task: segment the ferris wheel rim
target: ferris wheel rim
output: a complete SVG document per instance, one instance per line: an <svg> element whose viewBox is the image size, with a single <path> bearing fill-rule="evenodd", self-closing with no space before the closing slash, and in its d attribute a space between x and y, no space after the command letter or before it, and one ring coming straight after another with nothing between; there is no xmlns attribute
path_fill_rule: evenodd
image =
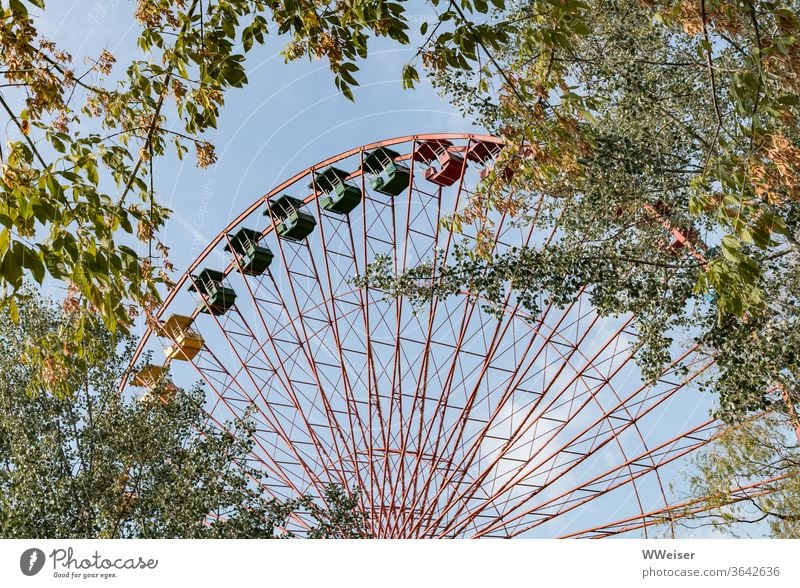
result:
<svg viewBox="0 0 800 588"><path fill-rule="evenodd" d="M426 133L406 135L371 142L334 155L305 168L279 184L255 200L211 239L205 249L201 251L173 285L153 316L155 320L160 320L184 285L191 280L191 274L213 251L226 237L231 230L240 224L261 206L271 198L319 169L364 151L411 142L445 140L455 140L480 141L503 145L507 142L503 139L489 134L454 132L447 133ZM152 328L146 328L135 349L129 365L134 366L141 356L152 334ZM124 390L130 374L126 374L121 381L120 390ZM311 196L308 201L318 198L317 194ZM274 223L267 228L271 231L274 227Z"/></svg>
<svg viewBox="0 0 800 588"><path fill-rule="evenodd" d="M500 145L505 144L502 140L492 136L467 133L436 133L434 134L410 135L375 142L357 147L333 156L306 168L275 187L257 199L236 218L232 221L211 240L205 250L198 255L171 289L169 294L155 315L156 320L160 318L173 302L176 295L183 290L187 283L195 284L192 272L198 268L219 245L227 240L230 245L230 233L271 198L310 176L317 170L352 156L380 147L406 143L415 145L419 141L442 139L447 140L485 141ZM148 328L145 335L140 340L131 365L135 364L154 332L153 328ZM320 193L315 189L312 194L306 197L302 203L307 204L316 201L318 211ZM262 234L263 237L275 229L276 223L272 220ZM230 262L225 272L225 276L235 269L238 262ZM213 317L220 329L225 331L218 317ZM636 482L631 474L630 482L636 489ZM351 177L360 175L363 184L363 174L354 172ZM281 258L285 264L286 259L281 250ZM464 172L462 168L460 181L463 181ZM648 453L652 449L645 443ZM652 469L658 476L658 468ZM196 308L193 312L195 317L198 311ZM239 308L234 310L241 315ZM326 304L324 299L320 304ZM663 491L663 484L659 483ZM639 508L643 515L643 509Z"/></svg>

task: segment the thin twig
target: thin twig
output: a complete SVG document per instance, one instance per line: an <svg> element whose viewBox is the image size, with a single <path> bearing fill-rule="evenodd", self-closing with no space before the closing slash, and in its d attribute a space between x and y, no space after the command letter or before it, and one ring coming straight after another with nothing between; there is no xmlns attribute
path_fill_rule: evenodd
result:
<svg viewBox="0 0 800 588"><path fill-rule="evenodd" d="M711 86L711 92L713 105L716 115L717 123L707 156L703 168L707 167L716 146L720 131L723 124L723 120L720 109L717 96L717 91L712 54L712 46L708 32L705 0L701 0L701 15L703 32L706 45L706 58Z"/></svg>
<svg viewBox="0 0 800 588"><path fill-rule="evenodd" d="M758 79L751 118L751 122L750 151L752 152L755 139L756 127L756 117L758 110L763 81L763 73L761 61L762 59L762 45L760 31L756 14L755 9L752 2L748 1L749 12L755 35L757 47L759 51L757 63L758 65Z"/></svg>
<svg viewBox="0 0 800 588"><path fill-rule="evenodd" d="M1 94L0 95L0 103L11 119L25 138L31 149L43 168L47 168L48 167L32 140L24 130L22 125L15 113L11 109Z"/></svg>
<svg viewBox="0 0 800 588"><path fill-rule="evenodd" d="M170 63L166 74L162 91L156 104L145 141L145 145L150 145L156 130L158 127L157 122L166 97L168 93L169 86L175 67L174 59ZM121 194L117 206L117 211L121 208L127 196L130 192L137 177L144 161L144 153L140 152L135 165L129 176L127 181ZM188 27L192 21L192 16L199 3L199 0L193 0L193 1L187 12L187 18L183 27Z"/></svg>

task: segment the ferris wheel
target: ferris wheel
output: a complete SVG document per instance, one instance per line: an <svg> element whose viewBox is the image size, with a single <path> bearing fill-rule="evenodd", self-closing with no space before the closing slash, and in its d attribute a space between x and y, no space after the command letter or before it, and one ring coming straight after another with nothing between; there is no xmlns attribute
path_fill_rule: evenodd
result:
<svg viewBox="0 0 800 588"><path fill-rule="evenodd" d="M158 314L159 326L148 329L136 352L135 362L146 349L164 348L165 364L145 366L127 385L149 387L169 369L171 380L185 386L200 380L207 390L207 414L220 426L247 413L254 419L256 443L252 457L267 474L263 492L282 499L308 494L323 499L329 484L359 491L360 506L375 537L599 537L622 533L645 535L651 525L669 520L675 510L666 488L688 455L708 441L716 426L705 408L693 410L699 396L693 382L712 362L691 345L681 350L654 381L645 381L634 362L635 316L600 317L584 295L562 308L542 299L540 314L530 317L509 292L502 313L486 313L475 295L435 296L421 305L354 281L378 258L389 260L397 273L432 260L436 251L446 260L458 245L471 246L482 226L464 226L455 234L441 220L457 212L469 198L503 146L498 138L467 134L405 136L353 148L302 171L259 197L213 239L168 294ZM549 233L498 214L491 224L493 254L524 245L544 247L558 235L557 220Z"/></svg>

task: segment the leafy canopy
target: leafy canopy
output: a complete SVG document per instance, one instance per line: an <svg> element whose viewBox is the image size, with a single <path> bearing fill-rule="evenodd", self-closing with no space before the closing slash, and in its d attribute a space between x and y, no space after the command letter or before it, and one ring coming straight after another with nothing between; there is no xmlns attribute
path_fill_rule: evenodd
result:
<svg viewBox="0 0 800 588"><path fill-rule="evenodd" d="M719 415L729 419L769 405L784 406L791 414L800 397L797 364L797 303L800 136L800 34L800 4L794 0L762 1L669 0L523 0L491 7L476 3L472 14L457 3L440 3L442 22L458 24L453 31L437 33L422 49L421 59L444 94L465 112L508 141L506 149L475 195L445 226L477 235L476 243L399 276L386 260L379 260L361 280L394 294L409 294L421 304L433 297L467 291L487 301L492 310L501 311L507 294L536 315L542 299L562 306L584 292L603 315L636 314L640 344L638 358L646 376L656 374L678 345L697 345L716 360L706 384L721 393ZM491 248L493 220L504 214L556 238L494 254Z"/></svg>
<svg viewBox="0 0 800 588"><path fill-rule="evenodd" d="M366 537L366 522L358 506L358 494L332 485L320 497L300 496L287 500L272 499L264 489L266 474L249 463L255 426L245 418L223 430L206 421L203 390L177 391L165 385L139 400L119 395L118 383L130 360L132 340L125 338L116 353L110 333L99 324L84 339L86 362L49 363L42 380L23 358L34 342L54 334L64 337L76 326L75 316L26 291L19 305L19 322L15 324L0 314L0 496L0 537L93 538L272 538L300 533L310 537Z"/></svg>
<svg viewBox="0 0 800 588"><path fill-rule="evenodd" d="M708 450L695 457L693 472L686 477L694 496L703 496L702 500L693 502L687 513L682 513L685 526L707 525L727 533L748 532L757 524L767 528L771 536L778 538L800 538L800 450L791 435L787 435L787 423L784 415L767 412L722 431Z"/></svg>
<svg viewBox="0 0 800 588"><path fill-rule="evenodd" d="M14 293L20 288L26 275L41 284L47 276L72 283L87 321L97 312L110 330L126 330L142 309L149 318L159 301L158 284L170 284L168 249L157 236L170 212L158 202L152 164L172 143L180 158L193 147L200 168L216 163L214 147L203 135L217 126L226 91L246 86L245 56L255 45L264 43L269 30L289 38L283 54L289 61L305 56L327 60L340 92L351 99L357 60L366 57L368 36L386 36L400 43L408 42L402 4L377 0L329 3L306 0L279 2L272 0L137 0L134 16L140 26L136 58L111 77L116 58L105 50L84 69L73 64L71 55L51 40L40 38L35 22L36 13L47 9L44 0L14 0L0 2L0 105L8 130L8 142L0 150L0 288L15 317ZM176 113L181 125L166 127L167 114ZM139 256L134 248L137 241L146 245L147 256Z"/></svg>

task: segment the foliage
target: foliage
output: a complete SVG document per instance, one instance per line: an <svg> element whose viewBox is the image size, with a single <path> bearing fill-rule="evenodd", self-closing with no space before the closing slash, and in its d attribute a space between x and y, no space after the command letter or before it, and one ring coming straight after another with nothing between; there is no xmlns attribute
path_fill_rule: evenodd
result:
<svg viewBox="0 0 800 588"><path fill-rule="evenodd" d="M731 521L769 520L773 535L797 537L797 450L791 431L799 432L800 267L798 175L800 159L800 35L800 4L792 0L590 0L544 1L523 0L496 7L490 27L501 43L479 45L483 65L470 72L454 61L427 60L442 91L458 106L506 140L508 146L475 196L446 226L475 235L475 240L398 276L387 260L378 260L360 280L394 295L408 294L420 305L434 297L468 293L495 311L518 303L534 316L550 301L561 306L585 292L602 315L635 313L639 335L637 358L646 377L675 356L676 342L697 346L716 361L701 384L719 397L716 415L731 424L712 451L698 457L699 473L691 479L693 496L708 496L716 521L729 529ZM504 213L553 237L538 239L533 246L491 253L492 221ZM729 506L742 484L773 478L765 494ZM685 242L675 243L676 228Z"/></svg>
<svg viewBox="0 0 800 588"><path fill-rule="evenodd" d="M745 524L766 522L773 537L800 538L800 457L797 443L787 431L787 419L780 414L767 412L724 430L710 447L694 459L696 470L687 478L694 495L705 497L701 504L693 503L695 512L686 518L684 524L710 524L715 528L729 532L740 530ZM731 495L739 497L736 502L731 503Z"/></svg>
<svg viewBox="0 0 800 588"><path fill-rule="evenodd" d="M587 288L603 312L637 312L645 339L640 358L664 359L671 332L687 325L702 330L698 340L712 351L720 335L761 322L789 324L786 305L770 304L770 284L792 270L797 255L798 99L798 6L796 1L649 0L432 1L437 21L422 20L417 57L403 69L403 85L413 88L421 62L453 101L509 143L481 190L453 222L453 227L473 222L483 226L474 250L487 260L488 214L497 212L558 226L565 238L552 244L545 260L525 250L507 253L497 269L534 266L546 275L530 280L516 273L520 296L530 301L541 291L559 300ZM28 9L44 9L42 0L17 0L2 10L0 35L8 85L25 94L24 109L14 113L3 96L7 114L20 132L3 153L0 265L3 284L16 289L27 272L39 282L48 274L74 283L73 298L82 309L96 310L111 330L129 325L140 308L149 316L158 302L157 283L170 281L166 247L156 239L168 212L156 203L150 165L172 139L181 155L193 142L201 166L215 162L214 147L201 136L216 125L226 90L246 84L243 53L265 40L270 24L289 40L283 55L327 59L341 92L351 98L359 60L365 58L370 35L408 44L410 24L406 3L369 0L347 3L250 1L138 0L135 16L143 27L138 42L143 59L131 63L117 85L107 79L115 58L105 51L87 72L75 72L66 53L49 41L39 39ZM122 237L128 233L156 246L156 253L140 259ZM689 242L681 248L652 247L671 238L664 226L681 229ZM180 133L162 127L167 107L175 110L185 126ZM482 272L473 258L459 269L465 284ZM94 119L104 131L81 136L79 127ZM734 402L735 408L764 404L751 397ZM719 355L722 372L736 364ZM773 361L772 372L782 374L787 368ZM644 361L648 374L658 370Z"/></svg>
<svg viewBox="0 0 800 588"><path fill-rule="evenodd" d="M455 34L433 37L421 57L442 90L460 108L506 140L508 146L470 203L444 226L460 231L469 223L475 240L397 276L387 259L379 259L358 282L385 290L389 296L405 294L421 305L434 297L468 293L496 312L518 303L535 317L547 303L562 306L585 292L602 315L635 313L639 335L637 359L648 377L674 356L675 341L697 346L716 361L702 384L720 396L716 415L735 425L720 438L721 453L702 456L694 487L695 497L712 492L717 507L727 504L741 481L781 476L769 495L754 498L748 506L769 517L774 535L797 536L797 493L796 446L780 443L786 429L798 431L800 320L800 249L798 242L800 211L800 4L794 0L523 0L496 4L488 20L478 24L454 2L445 5L439 20L458 22ZM535 245L492 253L493 218L507 214L553 238L538 239ZM478 12L487 12L487 5L475 3Z"/></svg>
<svg viewBox="0 0 800 588"><path fill-rule="evenodd" d="M359 489L353 489L348 493L339 485L329 485L324 493L323 500L327 507L323 508L318 503L307 497L300 499L293 511L302 510L309 514L318 524L309 530L308 537L313 539L326 538L370 538L366 519L359 509Z"/></svg>
<svg viewBox="0 0 800 588"><path fill-rule="evenodd" d="M697 346L717 360L704 383L721 394L718 415L732 421L755 409L796 405L800 397L797 366L798 225L797 170L800 136L798 125L798 3L791 0L772 2L684 0L573 0L546 2L523 0L495 7L480 27L455 4L447 5L442 19L459 22L461 35L476 31L477 43L464 45L441 33L421 54L445 96L507 141L507 146L475 195L445 227L475 235L474 242L399 276L381 259L358 282L384 289L388 295L410 294L419 302L463 291L487 301L495 311L511 292L510 304L519 303L535 316L543 302L561 305L584 292L603 315L636 314L640 343L637 357L646 376L656 374L679 342ZM493 220L504 214L553 237L526 247L492 253Z"/></svg>
<svg viewBox="0 0 800 588"><path fill-rule="evenodd" d="M797 248L794 232L787 226L797 204L798 116L798 4L791 0L773 2L682 0L653 1L605 0L574 2L519 2L499 11L488 40L482 44L486 64L470 76L454 76L451 63L433 62L443 88L510 141L516 156L508 162L517 173L510 189L534 190L551 196L578 198L591 206L600 202L618 218L603 218L604 223L622 227L647 205L657 206L676 227L691 221L716 246L697 282L699 291L717 293L719 311L736 315L760 309L764 300L759 287L764 252ZM505 182L498 182L497 190L508 190ZM581 207L572 214L587 217Z"/></svg>
<svg viewBox="0 0 800 588"><path fill-rule="evenodd" d="M341 93L351 98L357 59L366 58L368 35L387 36L401 43L408 42L400 4L378 0L328 4L309 0L278 2L274 0L137 0L134 16L141 28L136 44L141 57L124 66L124 73L111 77L116 58L105 49L84 72L73 66L70 54L50 40L39 38L34 16L46 7L44 0L14 0L0 3L0 50L3 82L0 103L9 123L16 131L0 153L0 284L14 316L14 296L26 274L40 284L48 275L74 284L86 321L98 313L110 330L126 330L141 309L149 316L159 302L158 284L169 284L168 248L157 239L169 211L157 202L152 160L164 154L170 141L181 158L193 145L200 168L215 164L215 147L204 138L205 132L216 127L226 90L245 86L244 54L265 41L269 28L291 39L283 52L288 60L308 56L327 59ZM183 128L166 128L166 116L175 111ZM140 257L131 246L137 240L149 245L147 257Z"/></svg>
<svg viewBox="0 0 800 588"><path fill-rule="evenodd" d="M284 501L268 498L263 490L266 475L247 461L253 446L254 427L247 419L231 424L225 432L207 423L203 411L204 393L199 389L185 392L163 387L149 394L149 402L121 396L116 385L130 358L131 339L124 339L122 351L115 353L110 334L99 325L85 337L88 361L51 369L49 377L30 386L31 369L21 357L33 340L75 328L75 317L27 292L20 302L19 323L15 325L4 315L0 321L0 428L0 537L92 538L97 537L267 538L290 536L300 516L308 524L311 537L366 537L366 524L358 509L358 495L331 485L320 503L307 495ZM67 384L72 390L70 394L54 394L55 387Z"/></svg>

